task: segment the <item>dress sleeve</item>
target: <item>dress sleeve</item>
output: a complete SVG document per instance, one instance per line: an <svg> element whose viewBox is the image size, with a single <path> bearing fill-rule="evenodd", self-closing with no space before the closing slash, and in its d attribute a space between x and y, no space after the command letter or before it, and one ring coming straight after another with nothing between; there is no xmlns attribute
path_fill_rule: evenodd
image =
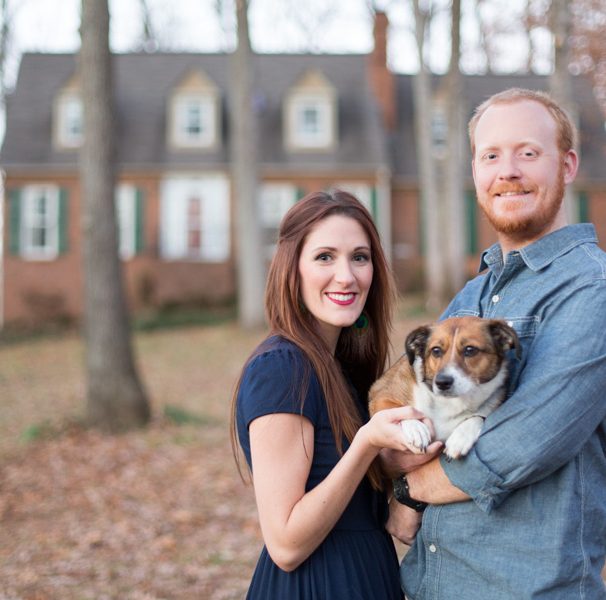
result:
<svg viewBox="0 0 606 600"><path fill-rule="evenodd" d="M442 464L451 482L472 497L478 506L487 512L500 504L514 490L542 479L573 459L606 418L606 336L603 331L606 320L606 284L603 279L582 286L556 305L543 323L529 352L529 358L513 395L486 420L485 428L477 443L465 459Z"/></svg>
<svg viewBox="0 0 606 600"><path fill-rule="evenodd" d="M319 398L321 398L319 383L310 365L297 348L283 347L267 351L255 357L246 368L242 379L238 396L238 420L247 429L254 419L268 414L281 413L300 414L316 425L319 417Z"/></svg>

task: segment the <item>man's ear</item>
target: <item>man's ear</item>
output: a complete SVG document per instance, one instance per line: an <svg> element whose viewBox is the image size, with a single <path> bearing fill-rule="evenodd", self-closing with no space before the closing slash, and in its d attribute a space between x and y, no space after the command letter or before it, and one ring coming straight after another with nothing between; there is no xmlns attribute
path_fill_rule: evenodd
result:
<svg viewBox="0 0 606 600"><path fill-rule="evenodd" d="M575 179L578 171L579 163L579 159L577 154L575 150L571 149L564 156L564 183L568 184L572 183Z"/></svg>
<svg viewBox="0 0 606 600"><path fill-rule="evenodd" d="M414 361L417 356L423 356L425 352L428 338L429 338L431 331L430 326L427 325L421 326L412 331L407 337L405 343L405 350L410 364L413 365Z"/></svg>

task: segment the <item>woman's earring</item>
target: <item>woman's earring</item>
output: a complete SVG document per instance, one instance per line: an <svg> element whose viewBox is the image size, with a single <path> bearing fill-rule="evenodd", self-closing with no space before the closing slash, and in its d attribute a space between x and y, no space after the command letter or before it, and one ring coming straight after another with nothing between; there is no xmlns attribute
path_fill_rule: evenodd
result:
<svg viewBox="0 0 606 600"><path fill-rule="evenodd" d="M366 312L362 312L355 322L354 322L353 326L356 330L361 331L365 330L369 325L369 318Z"/></svg>

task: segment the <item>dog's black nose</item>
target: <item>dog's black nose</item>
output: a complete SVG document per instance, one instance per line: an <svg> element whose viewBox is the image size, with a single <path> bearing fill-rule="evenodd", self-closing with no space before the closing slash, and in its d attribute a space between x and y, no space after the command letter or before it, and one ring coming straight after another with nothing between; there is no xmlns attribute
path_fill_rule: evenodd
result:
<svg viewBox="0 0 606 600"><path fill-rule="evenodd" d="M444 391L449 390L452 386L454 382L454 377L443 373L438 373L435 379L435 383L439 390Z"/></svg>

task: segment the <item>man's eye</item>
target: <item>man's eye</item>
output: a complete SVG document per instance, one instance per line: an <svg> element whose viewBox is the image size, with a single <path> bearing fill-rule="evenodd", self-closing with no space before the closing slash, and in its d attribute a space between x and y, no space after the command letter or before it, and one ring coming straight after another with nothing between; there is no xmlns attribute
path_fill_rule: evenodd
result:
<svg viewBox="0 0 606 600"><path fill-rule="evenodd" d="M443 356L443 350L439 347L432 347L430 351L431 355L436 358L439 358Z"/></svg>
<svg viewBox="0 0 606 600"><path fill-rule="evenodd" d="M472 346L466 346L463 353L465 357L471 357L476 356L479 352L479 348Z"/></svg>

